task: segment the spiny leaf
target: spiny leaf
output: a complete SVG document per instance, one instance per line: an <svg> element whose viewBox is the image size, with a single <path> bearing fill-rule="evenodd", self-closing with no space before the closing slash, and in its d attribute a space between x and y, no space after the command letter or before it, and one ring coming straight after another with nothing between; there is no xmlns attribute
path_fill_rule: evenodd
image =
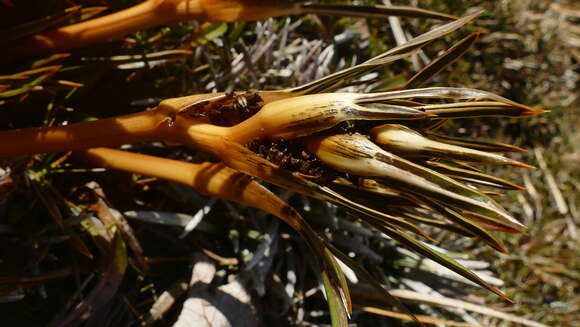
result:
<svg viewBox="0 0 580 327"><path fill-rule="evenodd" d="M414 156L423 156L423 155L469 162L485 164L494 164L498 165L503 164L529 168L530 166L494 153L486 152L437 141L429 139L418 132L406 126L398 124L385 124L372 129L371 134L373 141L385 149L400 154Z"/></svg>
<svg viewBox="0 0 580 327"><path fill-rule="evenodd" d="M330 188L350 200L369 209L365 212L361 212L360 210L350 210L353 212L360 218L366 221L370 219L379 221L381 223L385 223L395 227L399 227L412 232L429 240L432 240L430 236L418 226L404 219L385 213L386 208L392 205L392 201L399 203L403 202L406 205L414 205L410 201L400 197L390 197L374 192L366 191L362 189L358 189L338 184L332 184ZM381 213L379 214L369 214L369 210L372 210L372 213Z"/></svg>
<svg viewBox="0 0 580 327"><path fill-rule="evenodd" d="M340 288L332 282L328 275L328 271L324 268L321 273L322 278L323 282L330 313L332 325L334 327L348 327L348 321L349 315L345 307L345 303L341 300L344 299L344 294L340 293ZM324 251L329 251L325 249Z"/></svg>
<svg viewBox="0 0 580 327"><path fill-rule="evenodd" d="M460 264L450 257L427 246L411 237L403 232L395 229L389 229L385 231L387 235L406 247L440 264L492 292L504 299L510 302L512 301L502 292L493 286L483 280L474 273Z"/></svg>
<svg viewBox="0 0 580 327"><path fill-rule="evenodd" d="M442 104L426 105L418 108L420 108L432 114L438 119L453 118L464 118L487 117L526 117L543 113L545 112L544 110L532 108L523 105L511 103L485 102L475 102L469 102Z"/></svg>
<svg viewBox="0 0 580 327"><path fill-rule="evenodd" d="M416 212L410 212L406 210L400 209L396 209L394 214L403 218L412 220L421 223L450 231L454 233L468 237L474 237L473 233L461 226L456 224L444 221L440 218L427 217L423 215Z"/></svg>
<svg viewBox="0 0 580 327"><path fill-rule="evenodd" d="M417 88L425 84L441 71L446 68L458 59L464 55L477 40L480 33L475 32L455 44L444 53L435 59L413 76L402 88L405 89Z"/></svg>
<svg viewBox="0 0 580 327"><path fill-rule="evenodd" d="M384 213L352 200L332 190L331 188L319 185L297 174L281 168L262 158L258 157L255 153L236 143L228 140L223 140L227 145L224 149L224 163L230 167L236 169L274 184L308 196L327 201L343 207L364 217L383 222L387 222L403 224L410 230L429 239L427 234L418 227L410 223Z"/></svg>
<svg viewBox="0 0 580 327"><path fill-rule="evenodd" d="M360 264L346 255L325 239L324 240L325 246L340 260L353 270L357 276L363 279L373 286L392 306L398 307L409 317L423 327L423 324L417 320L414 314L410 312L408 308L396 298L391 295L386 287L382 284Z"/></svg>
<svg viewBox="0 0 580 327"><path fill-rule="evenodd" d="M447 143L471 148L483 151L496 152L527 152L527 150L516 146L503 143L497 142L490 140L485 140L462 137L456 137L444 135L437 134L430 132L426 132L427 136L432 139Z"/></svg>
<svg viewBox="0 0 580 327"><path fill-rule="evenodd" d="M504 179L469 169L466 169L451 162L447 161L442 162L440 161L426 161L433 169L453 178L464 181L482 185L505 189L520 190L524 190L525 188Z"/></svg>
<svg viewBox="0 0 580 327"><path fill-rule="evenodd" d="M371 186L367 183L354 185L346 182L339 179L334 181L329 187L333 190L349 199L358 198L356 202L366 205L372 205L376 208L381 206L385 207L402 206L416 206L413 202L405 198L400 191L390 189L386 190L382 190L381 186L373 180L364 179L360 178L360 180L366 180L374 182L375 185Z"/></svg>
<svg viewBox="0 0 580 327"><path fill-rule="evenodd" d="M448 207L441 203L424 198L420 200L424 202L424 203L450 220L455 222L471 232L474 236L478 237L483 240L492 247L502 253L507 254L507 251L501 241L497 240L496 238L483 228L475 222L464 217L456 211Z"/></svg>
<svg viewBox="0 0 580 327"><path fill-rule="evenodd" d="M413 18L428 18L444 20L453 20L458 18L448 14L407 6L385 6L377 5L373 6L351 5L336 5L314 4L309 3L301 5L301 13L310 13L324 15L329 15L352 16L371 18L385 18L391 16L395 16Z"/></svg>
<svg viewBox="0 0 580 327"><path fill-rule="evenodd" d="M489 99L496 102L488 101L482 102L478 101L438 104L418 105L414 108L425 110L429 113L436 115L436 118L464 118L469 117L492 116L524 117L539 114L545 112L544 110L529 107L492 93L480 90L468 88L441 87L424 88L374 93L360 95L355 102L361 104L367 103L384 102L388 103L394 100L393 104L401 104L401 100L416 98L470 100Z"/></svg>
<svg viewBox="0 0 580 327"><path fill-rule="evenodd" d="M411 55L430 42L456 30L468 23L482 13L482 11L473 14L435 28L428 32L418 36L401 45L387 51L367 61L360 64L324 77L318 80L295 88L284 90L283 92L299 95L312 93L329 92L348 85L352 80L392 62Z"/></svg>

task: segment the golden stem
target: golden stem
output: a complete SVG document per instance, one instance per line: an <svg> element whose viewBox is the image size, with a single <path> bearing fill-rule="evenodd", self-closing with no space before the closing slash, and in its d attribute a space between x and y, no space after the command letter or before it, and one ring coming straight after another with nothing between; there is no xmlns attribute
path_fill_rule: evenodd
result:
<svg viewBox="0 0 580 327"><path fill-rule="evenodd" d="M155 130L160 120L155 111L149 111L134 114L88 122L77 123L65 126L43 127L0 131L0 157L15 156L40 153L59 152L82 149L99 146L110 146L147 141L156 140Z"/></svg>
<svg viewBox="0 0 580 327"><path fill-rule="evenodd" d="M261 209L282 219L295 228L300 229L296 221L295 212L282 200L247 175L226 166L222 163L208 163L196 164L106 148L93 148L83 151L75 152L74 156L92 165L155 177L183 184L191 187L202 194L213 196L251 206Z"/></svg>
<svg viewBox="0 0 580 327"><path fill-rule="evenodd" d="M223 143L222 138L227 136L229 128L202 123L179 114L180 110L188 103L186 100L198 100L208 95L200 95L195 97L177 98L164 101L155 109L143 112L88 122L77 123L65 126L43 127L0 131L0 157L4 157L53 152L60 152L106 146L116 146L133 143L161 140L181 143L197 149L209 152L219 157L222 153Z"/></svg>
<svg viewBox="0 0 580 327"><path fill-rule="evenodd" d="M61 52L95 43L117 38L148 28L161 25L168 25L190 20L235 22L233 21L252 21L271 17L298 13L298 6L283 1L239 0L148 0L139 4L112 14L59 28L32 36L19 41L10 53L22 53L37 54L51 52Z"/></svg>
<svg viewBox="0 0 580 327"><path fill-rule="evenodd" d="M32 36L19 42L17 51L25 53L35 53L58 52L64 51L94 43L116 38L147 28L155 26L169 23L171 16L160 15L159 4L163 2L158 0L148 0L137 5L115 13L97 18L59 28Z"/></svg>

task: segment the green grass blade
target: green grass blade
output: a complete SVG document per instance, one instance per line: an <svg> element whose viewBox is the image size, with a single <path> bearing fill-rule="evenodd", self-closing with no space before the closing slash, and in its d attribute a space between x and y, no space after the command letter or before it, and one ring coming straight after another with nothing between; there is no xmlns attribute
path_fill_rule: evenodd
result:
<svg viewBox="0 0 580 327"><path fill-rule="evenodd" d="M370 284L392 305L401 309L406 315L410 317L421 326L424 325L420 322L419 322L413 313L401 302L390 294L388 289L382 284L373 276L360 264L346 255L335 247L329 242L325 240L325 244L328 249L340 260L354 271L356 275L366 281Z"/></svg>

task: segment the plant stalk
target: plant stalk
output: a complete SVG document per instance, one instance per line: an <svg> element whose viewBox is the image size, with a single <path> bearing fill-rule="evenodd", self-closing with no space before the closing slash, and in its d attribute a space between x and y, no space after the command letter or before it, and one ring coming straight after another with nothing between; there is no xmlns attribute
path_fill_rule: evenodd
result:
<svg viewBox="0 0 580 327"><path fill-rule="evenodd" d="M60 52L121 37L148 28L163 25L169 25L190 20L235 22L233 21L252 21L271 17L298 13L298 6L285 1L267 1L263 2L258 0L148 0L132 7L101 17L62 27L46 32L34 35L18 42L14 48L16 53L37 54L51 52Z"/></svg>

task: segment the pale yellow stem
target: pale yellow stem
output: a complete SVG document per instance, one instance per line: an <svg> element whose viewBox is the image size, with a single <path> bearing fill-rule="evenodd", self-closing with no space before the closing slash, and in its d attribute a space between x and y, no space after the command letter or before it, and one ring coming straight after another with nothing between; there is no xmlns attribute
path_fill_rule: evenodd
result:
<svg viewBox="0 0 580 327"><path fill-rule="evenodd" d="M74 156L92 165L155 177L187 185L204 195L214 196L227 200L258 208L278 217L285 221L300 232L303 228L301 218L289 205L254 180L250 176L230 168L221 163L208 163L196 164L106 148L93 148L87 150L76 152Z"/></svg>

